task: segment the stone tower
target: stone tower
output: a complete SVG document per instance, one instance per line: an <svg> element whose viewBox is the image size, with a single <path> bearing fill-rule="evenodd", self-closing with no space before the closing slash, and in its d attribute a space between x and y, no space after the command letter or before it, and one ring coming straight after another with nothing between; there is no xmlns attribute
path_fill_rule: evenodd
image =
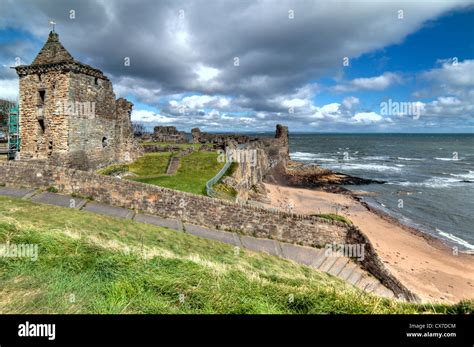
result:
<svg viewBox="0 0 474 347"><path fill-rule="evenodd" d="M43 47L31 65L23 65L15 67L19 77L20 131L21 144L20 153L20 160L47 160L53 164L87 170L105 166L114 163L134 160L140 153L138 145L134 141L130 116L133 104L122 98L116 100L112 85L108 78L99 70L75 60L59 41L58 33L52 31Z"/></svg>

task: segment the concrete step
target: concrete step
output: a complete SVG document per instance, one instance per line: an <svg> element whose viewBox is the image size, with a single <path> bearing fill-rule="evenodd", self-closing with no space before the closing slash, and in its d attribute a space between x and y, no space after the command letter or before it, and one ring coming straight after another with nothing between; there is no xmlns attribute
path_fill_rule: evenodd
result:
<svg viewBox="0 0 474 347"><path fill-rule="evenodd" d="M117 207L112 206L105 204L93 202L88 202L83 208L83 210L109 216L112 216L117 218L132 219L134 215L133 211L128 209Z"/></svg>
<svg viewBox="0 0 474 347"><path fill-rule="evenodd" d="M353 261L349 261L341 271L338 276L339 277L344 280L347 280L358 267Z"/></svg>
<svg viewBox="0 0 474 347"><path fill-rule="evenodd" d="M16 188L8 187L0 187L0 195L17 198L22 198L27 197L27 196L36 191L33 189Z"/></svg>
<svg viewBox="0 0 474 347"><path fill-rule="evenodd" d="M311 268L312 267L319 269L322 264L327 258L326 254L325 256L325 250L323 249L321 249L317 251L317 255L314 259L311 264Z"/></svg>
<svg viewBox="0 0 474 347"><path fill-rule="evenodd" d="M165 227L179 231L183 231L183 227L182 222L176 219L167 219L152 215L141 214L137 214L134 216L134 220L138 222L155 225L156 226Z"/></svg>
<svg viewBox="0 0 474 347"><path fill-rule="evenodd" d="M331 256L333 257L326 257L326 260L320 265L319 270L324 272L328 272L329 270L339 258L340 257L335 257Z"/></svg>
<svg viewBox="0 0 474 347"><path fill-rule="evenodd" d="M349 258L345 257L340 257L329 270L328 272L333 275L336 276L338 276L341 271L345 268L346 264L350 261Z"/></svg>
<svg viewBox="0 0 474 347"><path fill-rule="evenodd" d="M393 292L382 284L380 282L379 286L376 287L373 292L376 295L389 298L395 298L395 296Z"/></svg>
<svg viewBox="0 0 474 347"><path fill-rule="evenodd" d="M295 245L287 243L280 243L283 255L284 258L292 260L298 263L314 267L312 265L315 261L321 255L321 250L314 248Z"/></svg>
<svg viewBox="0 0 474 347"><path fill-rule="evenodd" d="M68 195L56 194L58 193L43 192L32 197L31 200L35 202L43 203L57 206L71 208L80 209L87 202L85 199L74 197Z"/></svg>
<svg viewBox="0 0 474 347"><path fill-rule="evenodd" d="M176 173L179 167L180 163L180 158L178 157L172 157L168 166L166 173L168 175L172 175Z"/></svg>
<svg viewBox="0 0 474 347"><path fill-rule="evenodd" d="M374 291L376 287L381 283L373 277L366 274L364 274L363 278L357 283L357 287L369 293Z"/></svg>
<svg viewBox="0 0 474 347"><path fill-rule="evenodd" d="M350 276L348 277L347 282L348 282L356 286L358 282L362 279L363 275L363 271L358 268L356 269L354 269L354 270Z"/></svg>

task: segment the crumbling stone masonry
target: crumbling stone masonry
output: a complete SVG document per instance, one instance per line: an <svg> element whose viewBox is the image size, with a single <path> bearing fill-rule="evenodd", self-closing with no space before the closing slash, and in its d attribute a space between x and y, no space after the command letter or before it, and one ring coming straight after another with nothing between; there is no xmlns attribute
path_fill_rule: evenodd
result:
<svg viewBox="0 0 474 347"><path fill-rule="evenodd" d="M173 126L154 126L154 132L152 136L153 141L158 142L183 143L188 143L186 136L184 131L179 131Z"/></svg>
<svg viewBox="0 0 474 347"><path fill-rule="evenodd" d="M248 143L256 140L256 138L252 138L248 136L239 134L218 134L201 132L200 128L193 128L191 131L193 143L209 144L214 146L215 148L219 148L223 149L228 146L230 141L236 142L238 144L243 144Z"/></svg>
<svg viewBox="0 0 474 347"><path fill-rule="evenodd" d="M20 135L21 139L20 160L47 160L53 164L87 170L94 169L115 163L134 161L141 153L140 146L134 141L130 117L133 104L122 98L116 100L112 85L108 78L99 70L75 60L60 42L57 32L50 32L48 39L31 65L23 65L15 67L20 80Z"/></svg>

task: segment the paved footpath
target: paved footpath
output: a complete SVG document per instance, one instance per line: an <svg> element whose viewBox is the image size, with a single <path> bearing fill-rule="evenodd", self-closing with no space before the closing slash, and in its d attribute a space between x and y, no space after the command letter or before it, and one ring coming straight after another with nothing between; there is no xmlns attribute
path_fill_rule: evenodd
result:
<svg viewBox="0 0 474 347"><path fill-rule="evenodd" d="M67 195L39 191L32 189L26 189L7 187L0 187L0 195L28 200L35 202L76 209L123 219L131 219L138 222L167 228L181 232L185 232L196 236L229 244L257 252L261 252L291 260L297 263L309 266L338 277L355 286L367 292L383 297L394 298L394 293L368 272L360 267L357 262L347 257L326 256L325 249L321 249L296 245L269 239L264 239L241 235L237 233L223 231L186 223L176 219L168 219L152 215L140 214L128 209L103 204Z"/></svg>

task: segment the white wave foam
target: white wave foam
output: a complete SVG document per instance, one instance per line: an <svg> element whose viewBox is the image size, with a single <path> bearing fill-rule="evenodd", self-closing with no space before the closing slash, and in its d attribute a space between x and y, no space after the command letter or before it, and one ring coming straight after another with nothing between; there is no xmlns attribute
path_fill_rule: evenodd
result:
<svg viewBox="0 0 474 347"><path fill-rule="evenodd" d="M336 159L328 158L318 158L315 160L325 162L337 162L337 160Z"/></svg>
<svg viewBox="0 0 474 347"><path fill-rule="evenodd" d="M439 177L434 177L421 182L390 182L389 184L404 186L416 186L420 187L439 188L446 188L456 186L465 183L457 179L453 178Z"/></svg>
<svg viewBox="0 0 474 347"><path fill-rule="evenodd" d="M465 180L474 180L474 171L469 170L469 172L468 173L460 174L449 174L454 177L458 177Z"/></svg>
<svg viewBox="0 0 474 347"><path fill-rule="evenodd" d="M454 235L443 231L437 228L436 227L436 232L437 230L438 234L456 243L465 247L470 250L474 250L474 245L472 245L468 242Z"/></svg>
<svg viewBox="0 0 474 347"><path fill-rule="evenodd" d="M337 159L320 157L320 155L319 154L304 152L293 152L295 153L290 153L290 155L293 160L308 161L333 162L337 162Z"/></svg>
<svg viewBox="0 0 474 347"><path fill-rule="evenodd" d="M379 171L393 171L397 172L401 171L401 168L397 167L378 164L351 164L347 163L349 164L338 164L328 165L327 167L329 168L341 170L358 170Z"/></svg>
<svg viewBox="0 0 474 347"><path fill-rule="evenodd" d="M425 159L419 158L409 158L401 157L397 157L398 160L413 161L422 161Z"/></svg>
<svg viewBox="0 0 474 347"><path fill-rule="evenodd" d="M318 155L313 153L303 152L293 152L295 153L290 153L290 157L295 160L314 160L318 158Z"/></svg>
<svg viewBox="0 0 474 347"><path fill-rule="evenodd" d="M388 156L364 156L366 157L362 157L362 159L367 160L388 160L391 158Z"/></svg>
<svg viewBox="0 0 474 347"><path fill-rule="evenodd" d="M446 161L460 161L463 159L461 158L457 158L459 159L453 158L448 158L434 157L435 160Z"/></svg>

